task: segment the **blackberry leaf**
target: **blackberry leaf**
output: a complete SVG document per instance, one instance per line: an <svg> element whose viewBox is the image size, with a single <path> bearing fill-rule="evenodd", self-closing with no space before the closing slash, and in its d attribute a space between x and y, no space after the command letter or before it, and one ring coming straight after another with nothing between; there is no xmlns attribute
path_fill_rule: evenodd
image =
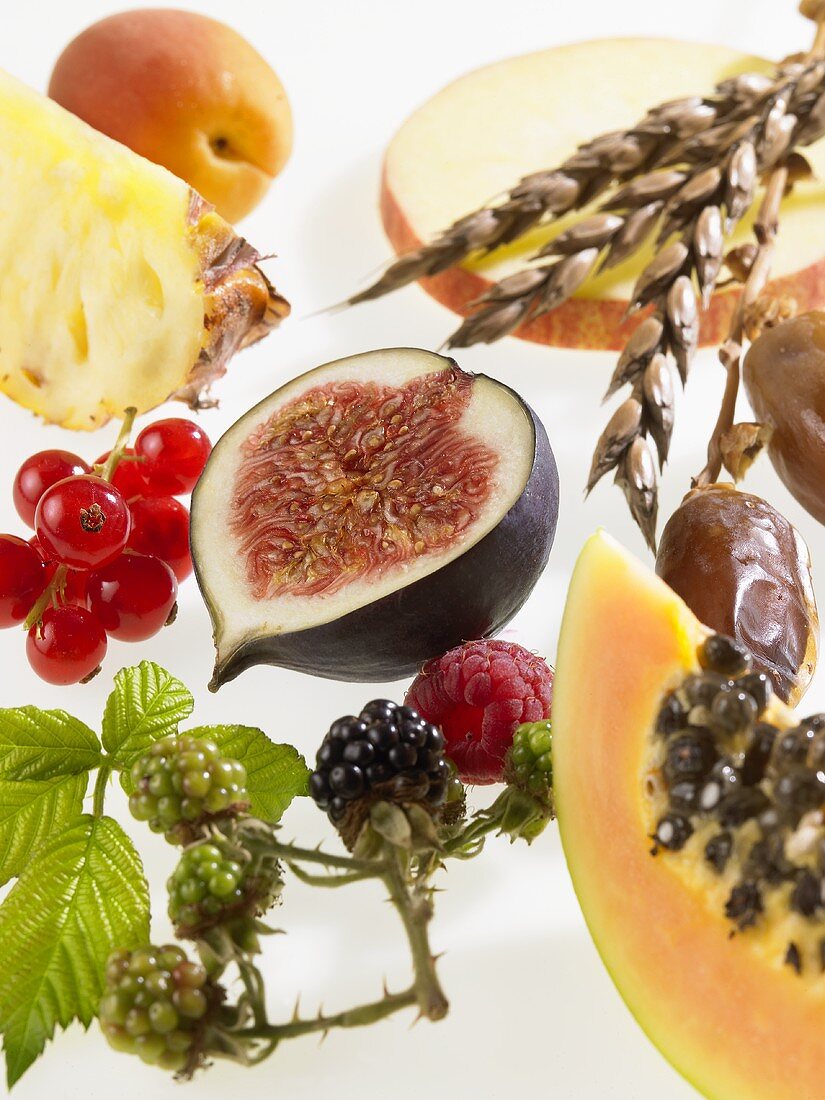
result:
<svg viewBox="0 0 825 1100"><path fill-rule="evenodd" d="M107 957L115 946L128 948L149 941L149 899L140 859L128 837L112 818L82 815L41 846L0 908L0 956L3 960L3 981L0 985L0 1030L3 1034L8 1084L13 1085L41 1053L57 1026L65 1028L75 1018L87 1026L97 1013Z"/></svg>
<svg viewBox="0 0 825 1100"><path fill-rule="evenodd" d="M266 821L277 822L295 797L306 795L309 771L302 756L291 745L274 743L260 729L238 725L200 726L186 732L188 736L208 738L216 742L224 755L239 760L247 771L247 786L253 814Z"/></svg>
<svg viewBox="0 0 825 1100"><path fill-rule="evenodd" d="M136 757L145 751L153 741L177 732L178 724L191 714L194 704L193 697L183 684L164 669L152 662L142 661L140 665L122 669L115 675L115 686L106 703L102 727L103 745L112 756L117 766L128 767Z"/></svg>
<svg viewBox="0 0 825 1100"><path fill-rule="evenodd" d="M22 872L42 842L65 827L73 818L82 813L84 796L88 782L88 773L84 771L79 774L57 775L45 779L5 780L0 778L0 886Z"/></svg>
<svg viewBox="0 0 825 1100"><path fill-rule="evenodd" d="M101 761L100 743L94 732L81 721L59 710L45 711L33 706L0 709L0 778L12 780L40 780L83 773L97 767Z"/></svg>

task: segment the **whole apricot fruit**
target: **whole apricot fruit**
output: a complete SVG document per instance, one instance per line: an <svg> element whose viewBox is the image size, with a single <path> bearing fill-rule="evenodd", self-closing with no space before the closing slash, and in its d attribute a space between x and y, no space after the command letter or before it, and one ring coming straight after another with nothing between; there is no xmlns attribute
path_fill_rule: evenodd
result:
<svg viewBox="0 0 825 1100"><path fill-rule="evenodd" d="M256 206L288 159L292 144L292 115L286 93L277 75L247 40L223 23L195 13L168 9L143 9L112 15L90 26L68 45L56 63L49 85L50 97L100 131L181 177L233 223Z"/></svg>

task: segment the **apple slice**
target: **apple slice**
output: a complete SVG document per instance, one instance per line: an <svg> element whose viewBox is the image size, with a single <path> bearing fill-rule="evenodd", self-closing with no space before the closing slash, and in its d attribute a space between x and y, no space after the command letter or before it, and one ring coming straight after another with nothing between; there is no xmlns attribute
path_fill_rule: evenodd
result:
<svg viewBox="0 0 825 1100"><path fill-rule="evenodd" d="M431 239L438 231L512 187L521 176L560 164L580 143L599 134L632 125L653 104L684 95L710 92L718 81L745 71L770 72L771 62L720 46L655 39L626 38L597 40L558 47L502 61L466 75L446 87L415 112L395 135L386 153L381 190L381 210L384 227L396 251L400 253ZM620 349L636 322L623 319L634 280L650 254L649 250L590 280L571 301L517 330L517 336L540 343L581 348ZM816 181L799 184L783 208L782 227L775 255L773 291L792 295L801 310L815 308L825 302L825 184ZM494 282L518 269L545 242L570 223L565 218L489 255L421 282L427 292L454 311L465 316L471 304ZM736 291L719 291L701 320L701 343L719 343L724 336L736 299ZM825 141L806 151L819 180L825 179ZM733 241L749 239L751 219L744 219Z"/></svg>

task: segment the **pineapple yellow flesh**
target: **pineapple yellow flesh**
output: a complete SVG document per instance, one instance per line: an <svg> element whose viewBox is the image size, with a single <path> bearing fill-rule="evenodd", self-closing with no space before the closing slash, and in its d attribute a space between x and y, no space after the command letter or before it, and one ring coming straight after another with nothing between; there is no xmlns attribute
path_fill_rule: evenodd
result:
<svg viewBox="0 0 825 1100"><path fill-rule="evenodd" d="M132 405L145 412L173 396L183 396L195 405L234 351L264 334L289 309L256 266L257 255L181 180L100 133L0 70L0 390L48 421L76 429L93 429Z"/></svg>

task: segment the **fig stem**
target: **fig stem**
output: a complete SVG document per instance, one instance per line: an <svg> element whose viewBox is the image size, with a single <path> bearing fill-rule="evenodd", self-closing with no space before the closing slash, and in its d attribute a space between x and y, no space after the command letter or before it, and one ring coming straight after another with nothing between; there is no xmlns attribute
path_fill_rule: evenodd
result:
<svg viewBox="0 0 825 1100"><path fill-rule="evenodd" d="M734 424L736 403L739 391L746 317L749 308L761 294L770 276L774 248L779 226L780 207L788 182L787 163L779 163L771 171L753 228L757 249L730 324L727 336L719 352L719 357L726 372L726 381L719 413L708 444L706 465L698 475L692 479L692 488L704 488L718 480L723 465L721 444L724 435ZM825 17L817 20L815 39L805 60L825 55Z"/></svg>
<svg viewBox="0 0 825 1100"><path fill-rule="evenodd" d="M432 888L424 877L410 879L410 854L386 844L385 849L388 866L383 878L391 900L402 920L411 950L415 980L415 992L421 1015L432 1021L437 1021L445 1017L449 1009L449 1002L441 987L436 971L436 959L430 948L428 934L428 925L433 915Z"/></svg>

